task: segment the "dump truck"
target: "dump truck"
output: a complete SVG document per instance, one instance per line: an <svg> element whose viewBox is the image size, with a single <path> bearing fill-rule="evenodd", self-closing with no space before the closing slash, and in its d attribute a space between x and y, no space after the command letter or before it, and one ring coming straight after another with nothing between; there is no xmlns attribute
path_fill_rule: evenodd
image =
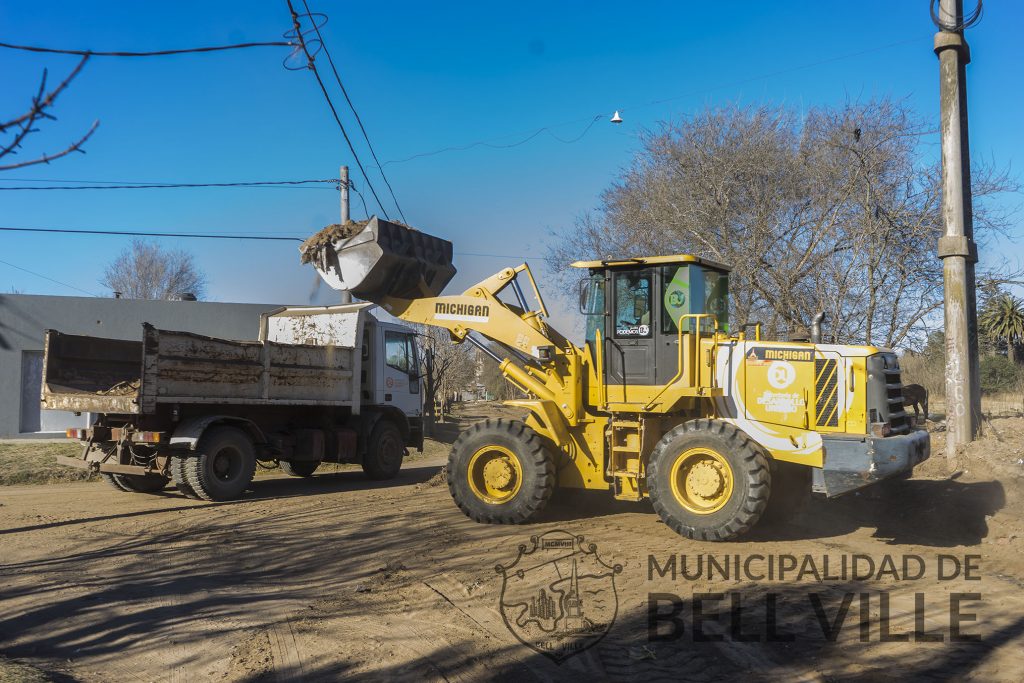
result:
<svg viewBox="0 0 1024 683"><path fill-rule="evenodd" d="M250 484L258 462L278 464L289 476L312 476L321 462L358 463L373 480L396 477L408 448L422 449L423 430L418 348L415 331L404 325L380 321L369 313L370 302L323 307L286 307L261 315L258 341L229 340L142 325L142 340L130 341L46 331L41 407L95 415L95 422L87 429L68 429L68 436L84 442L81 458L63 457L62 463L94 470L118 490L142 493L160 491L172 481L185 496L219 501L237 498Z"/></svg>
<svg viewBox="0 0 1024 683"><path fill-rule="evenodd" d="M321 231L302 246L302 260L313 264L327 284L379 305L401 320L445 328L455 343L469 343L496 361L503 377L529 397L505 402L527 411L525 420L490 419L472 425L455 440L448 461L448 486L455 503L468 517L483 523L525 523L538 516L558 487L610 491L618 500L649 500L668 527L689 538L720 541L739 537L766 516L786 520L814 492L837 497L891 477L906 476L931 453L928 433L914 427L904 412L900 368L895 352L878 347L821 343L820 316L808 340L763 340L760 325L730 322L729 266L692 255L637 256L572 263L581 273L579 304L587 323L585 343L575 344L551 326L547 309L528 264L507 267L456 295L440 294L454 274L451 242L377 217L333 232Z"/></svg>

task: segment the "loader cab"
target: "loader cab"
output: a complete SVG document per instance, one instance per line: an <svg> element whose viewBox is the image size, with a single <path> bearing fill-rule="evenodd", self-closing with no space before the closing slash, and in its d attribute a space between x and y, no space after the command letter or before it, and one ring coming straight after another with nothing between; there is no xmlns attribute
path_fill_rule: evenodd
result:
<svg viewBox="0 0 1024 683"><path fill-rule="evenodd" d="M580 310L586 317L586 340L593 348L600 334L606 383L613 385L653 386L668 383L678 370L678 351L680 324L685 332L695 332L696 320L685 315L711 313L717 317L720 330L728 331L728 266L692 256L680 255L608 261L576 262L572 266L587 269L590 273L580 284ZM710 332L710 324L706 320L701 332Z"/></svg>

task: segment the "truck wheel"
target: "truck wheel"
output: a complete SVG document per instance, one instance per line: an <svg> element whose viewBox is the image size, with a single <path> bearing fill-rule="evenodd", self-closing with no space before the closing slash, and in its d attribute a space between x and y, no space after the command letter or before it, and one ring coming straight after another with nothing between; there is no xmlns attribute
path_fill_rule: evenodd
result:
<svg viewBox="0 0 1024 683"><path fill-rule="evenodd" d="M124 492L130 492L113 474L105 472L98 473L105 483L118 490Z"/></svg>
<svg viewBox="0 0 1024 683"><path fill-rule="evenodd" d="M460 435L453 445L448 462L448 486L455 503L469 518L482 523L517 524L527 522L544 509L555 487L555 467L553 459L537 433L521 421L498 418L476 423Z"/></svg>
<svg viewBox="0 0 1024 683"><path fill-rule="evenodd" d="M113 478L125 491L140 493L151 493L159 491L165 488L169 481L166 477L155 475L140 475L112 474Z"/></svg>
<svg viewBox="0 0 1024 683"><path fill-rule="evenodd" d="M188 498L195 499L199 498L188 482L187 476L185 472L185 466L189 456L172 456L170 466L171 475L176 488L181 494Z"/></svg>
<svg viewBox="0 0 1024 683"><path fill-rule="evenodd" d="M799 515L811 498L811 478L812 472L810 467L786 462L772 461L771 494L761 520L761 524L785 525Z"/></svg>
<svg viewBox="0 0 1024 683"><path fill-rule="evenodd" d="M280 461L279 463L283 472L291 476L300 477L311 477L320 464L320 461Z"/></svg>
<svg viewBox="0 0 1024 683"><path fill-rule="evenodd" d="M398 474L406 451L404 440L400 429L390 420L380 419L372 430L367 451L363 459L362 468L365 474L372 479L379 480L385 480L393 478Z"/></svg>
<svg viewBox="0 0 1024 683"><path fill-rule="evenodd" d="M746 532L758 521L766 507L771 489L771 476L767 459L760 449L744 434L731 424L722 421L702 419L682 424L670 431L659 441L651 455L647 475L647 483L653 507L668 526L681 535L700 540L722 541L732 539Z"/></svg>
<svg viewBox="0 0 1024 683"><path fill-rule="evenodd" d="M225 426L211 428L203 434L197 445L197 454L187 459L185 466L185 472L189 485L200 498L212 501L230 500L239 496L250 483L254 475L256 463L253 444L246 434L237 428Z"/></svg>

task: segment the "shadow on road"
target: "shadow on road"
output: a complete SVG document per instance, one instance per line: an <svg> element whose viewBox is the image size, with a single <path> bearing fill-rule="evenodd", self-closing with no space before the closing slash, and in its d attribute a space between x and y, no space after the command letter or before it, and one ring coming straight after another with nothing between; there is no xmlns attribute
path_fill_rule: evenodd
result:
<svg viewBox="0 0 1024 683"><path fill-rule="evenodd" d="M242 497L234 501L212 502L186 498L173 487L150 494L126 494L104 489L103 493L110 496L110 509L116 510L119 502L129 496L165 500L169 505L159 507L42 523L4 529L0 529L0 536L32 531L112 520L121 520L202 508L214 508L228 506L242 506L263 500L304 497L350 491L370 490L412 485L426 482L441 469L441 465L431 466L420 465L403 469L395 479L385 481L371 480L359 471L330 473L306 478L287 477L255 479Z"/></svg>
<svg viewBox="0 0 1024 683"><path fill-rule="evenodd" d="M988 518L1001 509L1006 503L1003 485L999 481L977 482L961 482L953 479L933 480L912 480L891 480L836 499L814 498L791 524L757 527L742 540L752 542L771 540L803 540L845 535L861 528L875 528L873 536L892 545L918 545L936 547L975 546L988 536Z"/></svg>

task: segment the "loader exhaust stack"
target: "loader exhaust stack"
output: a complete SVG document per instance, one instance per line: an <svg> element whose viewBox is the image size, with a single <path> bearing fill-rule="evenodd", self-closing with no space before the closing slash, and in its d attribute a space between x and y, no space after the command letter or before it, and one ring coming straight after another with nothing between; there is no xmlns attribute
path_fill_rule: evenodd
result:
<svg viewBox="0 0 1024 683"><path fill-rule="evenodd" d="M337 290L347 290L360 299L377 303L387 298L411 299L438 296L456 272L452 263L453 251L450 242L397 223L373 217L367 221L328 226L304 242L300 248L302 263L312 263L327 284Z"/></svg>

